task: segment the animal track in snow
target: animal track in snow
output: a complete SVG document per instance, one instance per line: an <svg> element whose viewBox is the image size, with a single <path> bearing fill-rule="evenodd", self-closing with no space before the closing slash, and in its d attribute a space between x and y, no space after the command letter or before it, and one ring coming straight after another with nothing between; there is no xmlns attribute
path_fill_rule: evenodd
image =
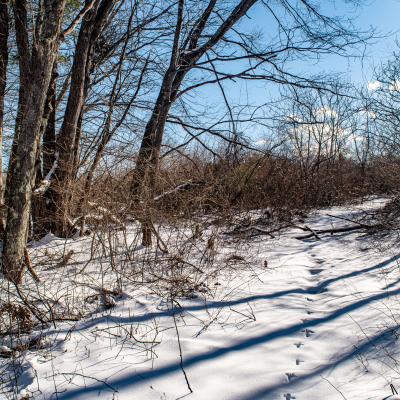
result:
<svg viewBox="0 0 400 400"><path fill-rule="evenodd" d="M311 335L315 333L314 331L306 328L307 329L301 331L304 332L306 337L310 337Z"/></svg>
<svg viewBox="0 0 400 400"><path fill-rule="evenodd" d="M316 263L320 264L324 263L324 260L320 258L319 258L317 254L311 253L310 255L314 260Z"/></svg>
<svg viewBox="0 0 400 400"><path fill-rule="evenodd" d="M285 399L286 400L290 400L295 399L297 398L290 393L286 393L288 394L284 394L283 396Z"/></svg>
<svg viewBox="0 0 400 400"><path fill-rule="evenodd" d="M297 378L297 375L294 373L285 373L285 374L287 377L288 382L292 382L290 381L294 379Z"/></svg>
<svg viewBox="0 0 400 400"><path fill-rule="evenodd" d="M307 301L311 302L314 300L308 297L306 297L306 299Z"/></svg>
<svg viewBox="0 0 400 400"><path fill-rule="evenodd" d="M312 275L316 275L320 274L323 270L322 268L312 268L314 269L310 269L309 272Z"/></svg>
<svg viewBox="0 0 400 400"><path fill-rule="evenodd" d="M296 359L296 365L299 365L303 362L305 361L298 359Z"/></svg>
<svg viewBox="0 0 400 400"><path fill-rule="evenodd" d="M301 342L298 342L293 344L298 348L299 348L305 344Z"/></svg>

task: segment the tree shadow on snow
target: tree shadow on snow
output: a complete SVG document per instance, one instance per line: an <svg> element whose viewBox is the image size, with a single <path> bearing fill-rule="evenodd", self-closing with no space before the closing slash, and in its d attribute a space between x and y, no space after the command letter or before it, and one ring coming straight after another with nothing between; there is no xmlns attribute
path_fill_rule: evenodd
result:
<svg viewBox="0 0 400 400"><path fill-rule="evenodd" d="M335 277L327 279L314 286L302 288L294 288L275 292L267 294L254 295L231 300L213 301L188 306L178 307L173 307L167 310L151 312L141 315L126 317L107 315L103 315L92 319L86 322L81 323L79 327L75 327L72 331L77 332L87 329L105 321L124 324L122 323L130 324L139 323L163 317L170 317L175 314L180 313L225 308L262 300L274 299L285 296L296 294L313 295L326 291L330 285L338 281L354 277L374 271L383 268L400 259L400 253L380 263L360 270L354 271ZM48 335L54 332L62 333L71 331L71 328L64 330L54 330L48 331ZM387 291L382 294L382 298L386 297ZM389 286L384 289L389 289L392 285Z"/></svg>
<svg viewBox="0 0 400 400"><path fill-rule="evenodd" d="M187 368L231 354L253 348L280 338L293 335L303 330L315 327L322 324L332 321L340 317L374 302L395 296L400 294L400 288L392 291L383 291L379 293L354 302L332 312L325 316L306 321L283 328L274 330L252 337L244 339L232 345L223 347L185 358L183 366ZM127 374L121 377L113 379L107 381L107 384L118 390L128 388L133 388L138 384L165 376L181 370L181 366L180 362L175 362L154 369L138 373ZM398 327L396 326L380 333L360 344L357 348L341 356L334 361L321 367L309 374L291 380L291 384L310 378L346 361L353 357L357 354L365 351ZM102 390L109 391L110 387L102 383L98 383L87 387L70 390L62 394L58 394L58 399L72 399L81 395L85 395L97 393ZM280 384L263 388L245 398L241 397L241 400L260 399L267 395L290 384ZM392 261L387 261L379 264L380 268ZM372 270L372 267L365 270Z"/></svg>

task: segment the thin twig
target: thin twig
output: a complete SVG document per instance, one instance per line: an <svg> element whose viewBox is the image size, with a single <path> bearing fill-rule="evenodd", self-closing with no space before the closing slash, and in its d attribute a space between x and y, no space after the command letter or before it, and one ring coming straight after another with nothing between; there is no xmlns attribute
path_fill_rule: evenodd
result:
<svg viewBox="0 0 400 400"><path fill-rule="evenodd" d="M179 330L178 329L176 320L175 313L173 313L173 318L176 332L180 356L180 367L184 376L188 388L191 394L193 391L191 387L185 370L183 364L183 357L181 345L180 340ZM171 301L172 308L173 310L173 304Z"/></svg>
<svg viewBox="0 0 400 400"><path fill-rule="evenodd" d="M95 377L82 374L76 372L70 373L65 373L63 372L55 375L62 375L64 376L69 375L73 375L94 380L97 382L102 383L113 391L117 393L118 393L118 390L113 387L104 380L99 379Z"/></svg>
<svg viewBox="0 0 400 400"><path fill-rule="evenodd" d="M334 389L341 395L344 400L348 400L347 399L341 391L336 387L326 378L321 375L320 375L322 379L323 379Z"/></svg>

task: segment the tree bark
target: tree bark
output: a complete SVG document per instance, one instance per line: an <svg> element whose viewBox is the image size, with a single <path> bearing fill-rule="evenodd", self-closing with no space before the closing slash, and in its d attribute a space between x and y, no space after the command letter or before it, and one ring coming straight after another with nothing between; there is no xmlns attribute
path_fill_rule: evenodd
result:
<svg viewBox="0 0 400 400"><path fill-rule="evenodd" d="M14 135L10 152L5 191L4 197L8 198L8 190L11 186L12 172L14 169L14 164L21 124L26 109L27 101L27 89L29 85L29 69L30 55L31 51L29 46L28 29L27 5L26 0L16 0L13 4L13 9L15 24L15 31L18 54L22 55L18 58L19 64L19 82L18 105L16 120L15 122Z"/></svg>
<svg viewBox="0 0 400 400"><path fill-rule="evenodd" d="M0 0L0 234L2 234L4 230L4 211L3 194L4 196L3 177L2 161L3 155L3 136L4 114L4 103L6 87L6 78L8 59L8 37L9 29L8 0Z"/></svg>
<svg viewBox="0 0 400 400"><path fill-rule="evenodd" d="M55 132L56 124L56 100L57 80L58 76L57 67L57 62L55 62L53 67L52 76L47 96L46 105L46 112L45 125L43 128L43 146L42 150L43 162L43 176L46 176L51 169L54 163L56 150L56 130Z"/></svg>
<svg viewBox="0 0 400 400"><path fill-rule="evenodd" d="M33 41L30 53L22 54L19 50L19 56L28 67L28 71L20 71L22 82L30 81L25 90L26 94L26 101L29 105L21 116L18 135L16 139L14 158L9 165L11 177L9 183L6 201L8 212L4 239L3 262L3 271L6 277L17 284L21 282L24 268L24 252L26 244L32 195L32 187L35 176L35 165L37 150L41 137L41 128L45 105L53 67L58 51L60 31L65 7L65 0L43 0L40 18L37 19L36 34ZM26 14L26 3L16 0L22 10ZM28 24L23 24L24 33L28 33ZM29 72L27 76L22 76L25 72Z"/></svg>

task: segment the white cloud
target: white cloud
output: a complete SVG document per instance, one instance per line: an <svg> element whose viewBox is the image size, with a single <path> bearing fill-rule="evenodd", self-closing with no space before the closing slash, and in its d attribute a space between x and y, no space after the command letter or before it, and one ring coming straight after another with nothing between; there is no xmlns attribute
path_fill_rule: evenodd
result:
<svg viewBox="0 0 400 400"><path fill-rule="evenodd" d="M337 116L337 112L328 106L325 106L321 107L316 110L316 114L317 116L322 118L325 117L329 117L336 118Z"/></svg>
<svg viewBox="0 0 400 400"><path fill-rule="evenodd" d="M266 146L268 142L266 141L268 140L262 139L256 141L253 143L257 146L261 146L259 147Z"/></svg>
<svg viewBox="0 0 400 400"><path fill-rule="evenodd" d="M381 87L381 83L379 81L375 80L376 81L370 81L367 86L369 91L373 91L377 90Z"/></svg>

